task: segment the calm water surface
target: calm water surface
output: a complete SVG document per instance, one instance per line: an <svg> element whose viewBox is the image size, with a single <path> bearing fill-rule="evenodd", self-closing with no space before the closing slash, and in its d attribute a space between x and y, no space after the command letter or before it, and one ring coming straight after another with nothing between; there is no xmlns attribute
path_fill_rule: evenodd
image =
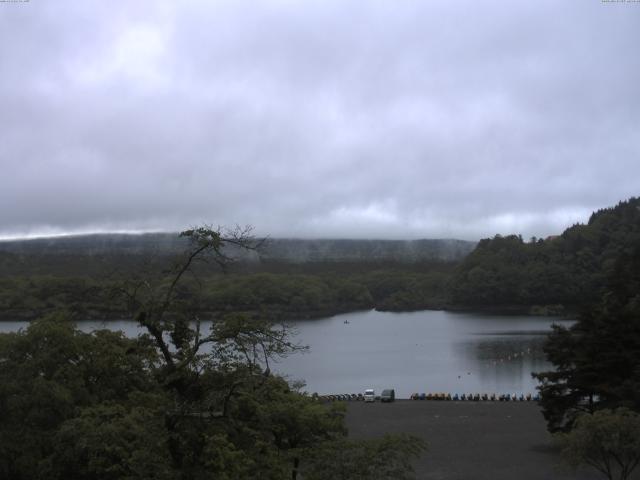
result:
<svg viewBox="0 0 640 480"><path fill-rule="evenodd" d="M310 346L310 352L285 359L276 368L291 379L305 379L308 391L323 394L360 392L367 388L375 388L378 392L385 388L395 388L398 397L407 398L412 392L491 393L535 393L536 382L530 372L547 370L551 366L546 362L542 348L545 337L554 322L569 326L573 322L554 318L522 316L499 316L431 311L396 313L369 311L335 316L330 318L295 323L300 341Z"/></svg>
<svg viewBox="0 0 640 480"><path fill-rule="evenodd" d="M290 323L296 331L296 341L310 347L309 352L282 359L271 368L293 380L303 379L306 383L305 390L322 394L362 392L365 388L374 388L378 392L385 388L395 388L397 397L406 398L413 392L490 393L534 393L536 384L530 373L550 368L544 357L541 345L553 322L570 326L571 321L545 317L515 316L500 316L434 311L399 313L368 311L339 315L328 318ZM126 321L85 321L78 325L84 332L106 327L125 331L130 337L142 332L134 322ZM26 322L1 322L0 331L13 331L26 326Z"/></svg>

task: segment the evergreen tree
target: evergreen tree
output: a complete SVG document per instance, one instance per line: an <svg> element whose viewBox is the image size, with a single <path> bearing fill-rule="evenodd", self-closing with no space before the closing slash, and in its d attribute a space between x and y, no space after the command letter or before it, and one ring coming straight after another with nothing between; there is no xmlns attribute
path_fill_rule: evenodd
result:
<svg viewBox="0 0 640 480"><path fill-rule="evenodd" d="M542 383L540 388L543 411L551 431L570 430L578 414L585 412L589 413L606 408L626 407L640 412L640 244L622 252L615 263L604 294L597 305L586 310L570 329L556 326L545 347L545 353L557 370L534 374Z"/></svg>

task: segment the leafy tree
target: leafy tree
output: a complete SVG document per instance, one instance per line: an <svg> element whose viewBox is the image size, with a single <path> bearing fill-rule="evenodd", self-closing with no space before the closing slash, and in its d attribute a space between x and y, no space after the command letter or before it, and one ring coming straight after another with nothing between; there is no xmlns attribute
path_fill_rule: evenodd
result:
<svg viewBox="0 0 640 480"><path fill-rule="evenodd" d="M572 432L557 435L563 459L573 466L588 465L598 470L611 480L618 478L624 480L629 478L634 470L640 462L640 415L625 408L620 408L614 411L608 410L597 411L593 414L583 414L576 421Z"/></svg>
<svg viewBox="0 0 640 480"><path fill-rule="evenodd" d="M174 478L169 458L166 454L167 437L163 422L163 417L157 409L144 402L149 398L138 398L139 402L128 406L112 403L103 403L82 409L80 415L64 422L53 437L53 453L47 461L50 465L50 470L46 473L52 478L71 478L82 480L156 479L161 480Z"/></svg>
<svg viewBox="0 0 640 480"><path fill-rule="evenodd" d="M312 480L408 480L414 478L411 461L419 457L426 448L426 444L419 438L406 434L396 435L388 434L379 439L363 440L358 441L343 439L336 441L322 443L314 447L307 452L308 463L302 469L305 479Z"/></svg>
<svg viewBox="0 0 640 480"><path fill-rule="evenodd" d="M129 407L134 403L154 406L163 395L150 373L157 361L155 350L146 339L127 339L120 333L105 331L88 334L79 331L61 315L32 323L26 331L0 335L0 478L26 479L46 477L57 478L53 473L59 465L52 459L56 457L55 446L61 429L84 410L98 405L117 404Z"/></svg>

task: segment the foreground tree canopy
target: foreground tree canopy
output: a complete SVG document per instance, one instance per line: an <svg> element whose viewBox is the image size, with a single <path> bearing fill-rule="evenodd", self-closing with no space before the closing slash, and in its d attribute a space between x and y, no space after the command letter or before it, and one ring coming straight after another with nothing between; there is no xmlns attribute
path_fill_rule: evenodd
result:
<svg viewBox="0 0 640 480"><path fill-rule="evenodd" d="M614 411L608 410L597 411L593 414L583 414L577 419L574 429L569 433L557 435L558 442L562 450L562 456L572 466L588 465L599 471L611 480L617 479L624 480L629 479L640 462L640 415L625 408L620 408Z"/></svg>
<svg viewBox="0 0 640 480"><path fill-rule="evenodd" d="M208 259L224 266L226 260L221 249L226 242L248 249L255 245L245 229L227 232L204 227L183 232L193 247L168 271L148 277L132 278L118 290L125 297L132 314L148 332L132 340L121 333L104 330L87 333L80 332L64 313L33 322L26 331L0 335L0 478L15 479L271 479L296 478L297 472L305 472L306 478L334 478L324 466L333 460L333 454L344 447L348 458L343 459L344 468L364 469L384 452L386 468L369 473L366 478L411 478L411 460L425 448L418 439L402 436L359 442L346 439L341 405L323 405L290 387L284 380L270 373L269 362L275 357L296 352L302 348L291 342L285 327L231 313L215 321L209 331L200 331L197 289L183 286L195 262Z"/></svg>

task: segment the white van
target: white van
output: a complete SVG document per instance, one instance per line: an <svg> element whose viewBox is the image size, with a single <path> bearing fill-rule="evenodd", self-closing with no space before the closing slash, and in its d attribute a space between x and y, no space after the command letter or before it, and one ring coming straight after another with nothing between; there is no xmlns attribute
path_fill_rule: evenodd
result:
<svg viewBox="0 0 640 480"><path fill-rule="evenodd" d="M375 402L375 391L372 389L366 389L364 393L364 401L367 402Z"/></svg>

